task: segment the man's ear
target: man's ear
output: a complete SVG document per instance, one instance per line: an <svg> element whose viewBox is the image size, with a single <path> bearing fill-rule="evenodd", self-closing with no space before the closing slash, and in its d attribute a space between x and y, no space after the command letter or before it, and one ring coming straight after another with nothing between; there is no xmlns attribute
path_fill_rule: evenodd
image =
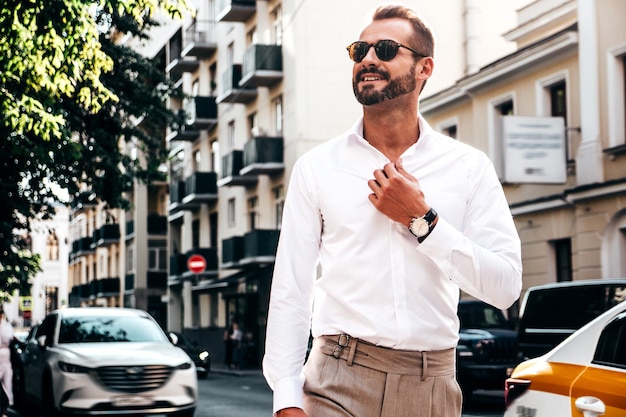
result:
<svg viewBox="0 0 626 417"><path fill-rule="evenodd" d="M425 57L417 64L420 66L420 70L418 73L418 78L424 80L428 78L432 75L434 68L434 61L432 57Z"/></svg>

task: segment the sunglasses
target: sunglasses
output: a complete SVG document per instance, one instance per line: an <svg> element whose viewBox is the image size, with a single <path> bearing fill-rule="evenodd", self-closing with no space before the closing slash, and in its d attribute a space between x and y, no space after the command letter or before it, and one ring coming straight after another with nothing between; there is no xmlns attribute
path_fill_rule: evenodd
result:
<svg viewBox="0 0 626 417"><path fill-rule="evenodd" d="M373 44L362 41L357 41L350 44L345 48L348 50L350 59L359 64L365 57L371 47L374 47L377 58L383 61L391 61L397 54L400 47L407 49L414 53L416 55L423 57L427 56L411 48L393 40L381 40Z"/></svg>

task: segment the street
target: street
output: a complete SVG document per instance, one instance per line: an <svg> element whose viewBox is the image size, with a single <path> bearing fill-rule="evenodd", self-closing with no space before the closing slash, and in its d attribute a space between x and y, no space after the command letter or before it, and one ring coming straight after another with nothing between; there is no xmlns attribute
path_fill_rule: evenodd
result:
<svg viewBox="0 0 626 417"><path fill-rule="evenodd" d="M218 370L210 373L207 378L198 380L198 405L196 410L195 417L272 417L272 393L259 370L235 372ZM466 406L462 417L502 417L503 413L502 398L502 393L486 392L478 392ZM9 417L23 417L11 408L9 412Z"/></svg>

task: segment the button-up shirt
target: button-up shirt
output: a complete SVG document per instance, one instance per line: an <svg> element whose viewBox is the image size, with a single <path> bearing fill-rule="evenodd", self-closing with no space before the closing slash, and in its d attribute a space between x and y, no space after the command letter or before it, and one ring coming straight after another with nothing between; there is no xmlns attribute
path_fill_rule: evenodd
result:
<svg viewBox="0 0 626 417"><path fill-rule="evenodd" d="M367 197L371 192L367 184L375 169L381 169L389 160L363 138L363 120L359 120L351 130L308 151L294 165L286 198L272 284L263 368L267 381L274 391L274 411L291 406L302 407L303 365L310 330L314 337L342 333L385 347L418 351L441 350L455 347L458 341L459 320L456 313L460 289L499 308L507 308L519 297L521 286L521 266L520 243L504 193L493 165L485 154L470 146L436 132L420 117L420 137L401 157L404 169L418 179L427 203L437 211L439 219L431 234L420 244L405 226L388 218L374 207Z"/></svg>

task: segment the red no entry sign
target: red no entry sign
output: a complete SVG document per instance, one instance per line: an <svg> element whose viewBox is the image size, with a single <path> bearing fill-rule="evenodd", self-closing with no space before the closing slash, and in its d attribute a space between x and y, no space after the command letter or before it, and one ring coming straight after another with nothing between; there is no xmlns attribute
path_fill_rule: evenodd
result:
<svg viewBox="0 0 626 417"><path fill-rule="evenodd" d="M202 255L194 254L189 257L187 261L188 270L195 274L199 274L203 273L206 269L207 264L205 259Z"/></svg>

